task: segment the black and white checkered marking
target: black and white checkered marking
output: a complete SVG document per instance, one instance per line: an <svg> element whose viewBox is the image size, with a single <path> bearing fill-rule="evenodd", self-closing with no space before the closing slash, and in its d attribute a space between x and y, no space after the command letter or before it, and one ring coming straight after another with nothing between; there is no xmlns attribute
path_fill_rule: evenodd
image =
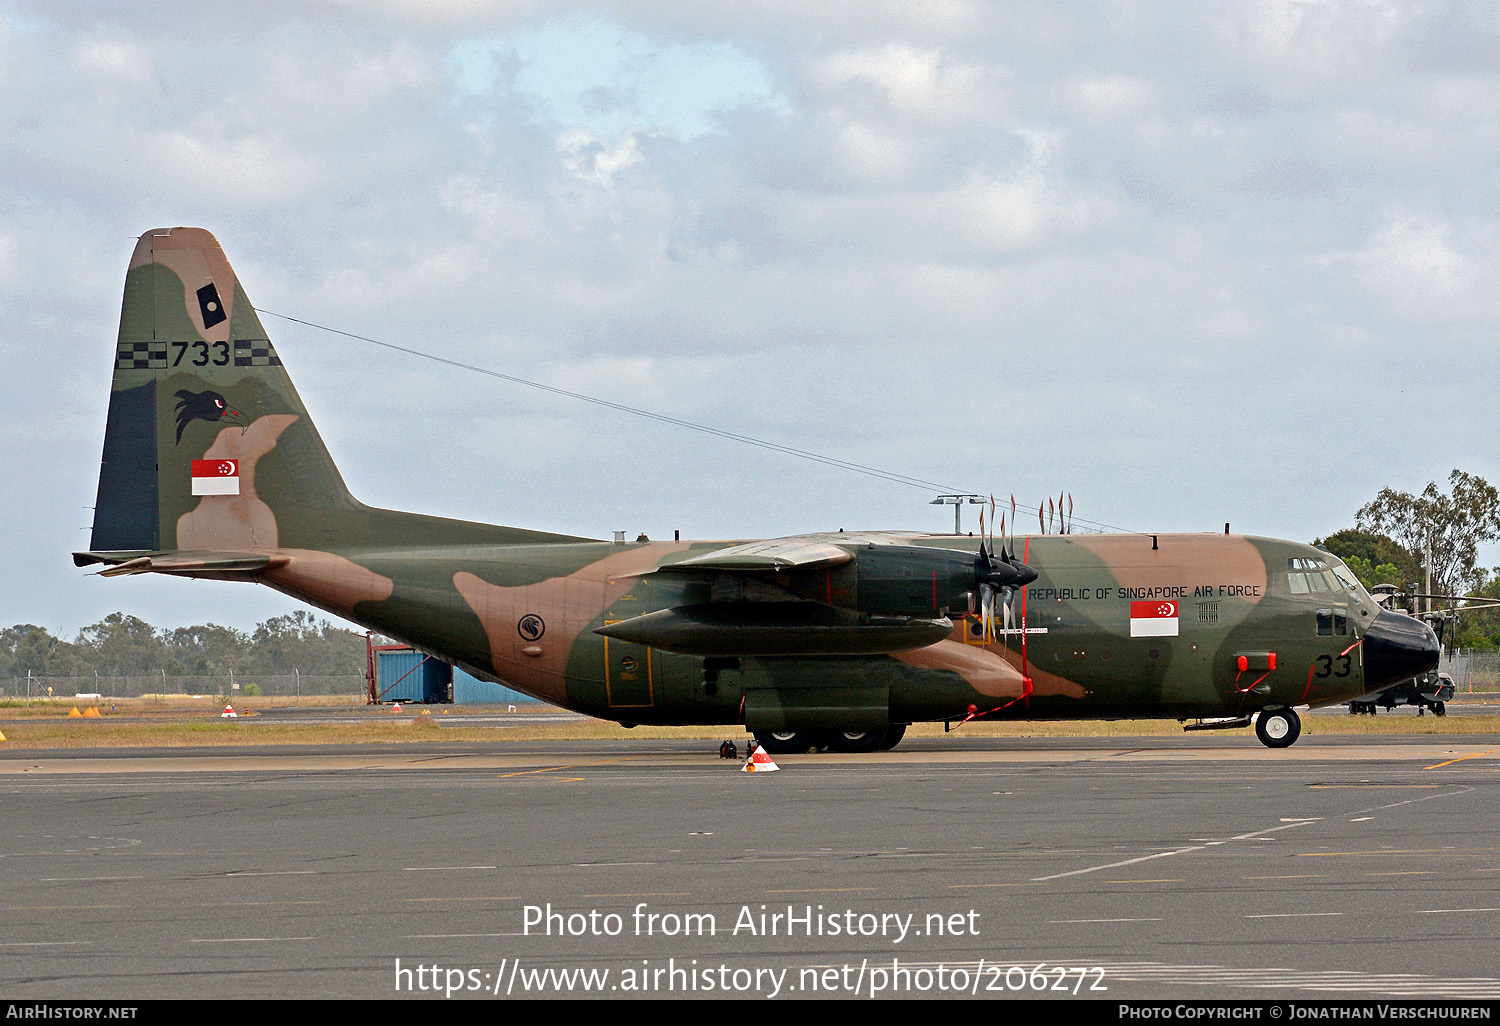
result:
<svg viewBox="0 0 1500 1026"><path fill-rule="evenodd" d="M153 341L120 342L117 349L116 369L164 369L168 367L168 343L164 341Z"/></svg>
<svg viewBox="0 0 1500 1026"><path fill-rule="evenodd" d="M234 343L234 362L236 367L261 366L282 366L281 362L270 342L266 339L250 340L236 339Z"/></svg>

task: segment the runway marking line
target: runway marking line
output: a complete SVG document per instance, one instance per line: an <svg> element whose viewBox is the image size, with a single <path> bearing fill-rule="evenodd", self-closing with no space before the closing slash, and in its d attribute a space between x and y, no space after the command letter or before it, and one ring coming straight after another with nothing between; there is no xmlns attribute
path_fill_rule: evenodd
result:
<svg viewBox="0 0 1500 1026"><path fill-rule="evenodd" d="M403 871L452 871L475 870L493 870L499 868L495 865L475 865L471 866L448 866L426 867L403 867Z"/></svg>
<svg viewBox="0 0 1500 1026"><path fill-rule="evenodd" d="M1486 751L1472 754L1429 766L1424 768L1429 770L1447 766L1470 759L1476 758L1500 752L1500 749L1493 749Z"/></svg>
<svg viewBox="0 0 1500 1026"><path fill-rule="evenodd" d="M1247 914L1243 918L1290 918L1342 916L1344 912L1315 912L1311 913L1286 913L1264 914Z"/></svg>
<svg viewBox="0 0 1500 1026"><path fill-rule="evenodd" d="M949 885L949 889L995 888L1000 887L1021 887L1032 886L1032 882L1026 882L985 883L975 884Z"/></svg>
<svg viewBox="0 0 1500 1026"><path fill-rule="evenodd" d="M521 900L519 896L479 896L475 897L434 897L406 898L401 900L408 902L444 902L467 901L500 901Z"/></svg>
<svg viewBox="0 0 1500 1026"><path fill-rule="evenodd" d="M772 894L828 893L861 892L875 891L875 888L817 888L809 889L764 890L763 893Z"/></svg>
<svg viewBox="0 0 1500 1026"><path fill-rule="evenodd" d="M129 905L106 904L104 905L41 906L14 906L4 907L1 911L43 911L66 910L90 910L121 909L134 907Z"/></svg>
<svg viewBox="0 0 1500 1026"><path fill-rule="evenodd" d="M321 939L315 936L302 936L298 937L251 937L221 938L189 939L187 943L231 943L300 941Z"/></svg>
<svg viewBox="0 0 1500 1026"><path fill-rule="evenodd" d="M1500 908L1463 908L1461 909L1448 909L1416 910L1411 914L1432 914L1455 913L1482 912L1500 912Z"/></svg>
<svg viewBox="0 0 1500 1026"><path fill-rule="evenodd" d="M287 901L221 902L210 902L200 903L200 907L210 908L215 907L267 906L276 905L326 905L331 903L327 901Z"/></svg>
<svg viewBox="0 0 1500 1026"><path fill-rule="evenodd" d="M1033 882L1045 882L1130 865L1161 858L1183 854L1203 851L1212 846L1227 843L1223 841L1215 841L1205 844L1195 845L1139 857L1132 859L1037 878L1033 878ZM1227 839L1231 841L1258 840L1269 834L1318 822L1321 817L1310 817L1288 820L1284 819L1279 826L1240 834Z"/></svg>
<svg viewBox="0 0 1500 1026"><path fill-rule="evenodd" d="M1258 876L1247 876L1241 878L1247 880L1265 880L1288 879L1307 879L1324 878L1326 874L1303 874L1301 875L1280 875Z"/></svg>
<svg viewBox="0 0 1500 1026"><path fill-rule="evenodd" d="M599 894L585 894L580 896L584 898L628 898L674 896L691 896L693 892L643 892L641 893Z"/></svg>
<svg viewBox="0 0 1500 1026"><path fill-rule="evenodd" d="M1161 922L1161 918L1103 918L1097 919L1055 920L1048 920L1048 924L1090 924L1132 922Z"/></svg>
<svg viewBox="0 0 1500 1026"><path fill-rule="evenodd" d="M1293 853L1298 857L1354 857L1400 855L1458 855L1494 851L1492 847L1483 848L1453 849L1412 849L1377 851L1317 852L1309 852Z"/></svg>
<svg viewBox="0 0 1500 1026"><path fill-rule="evenodd" d="M612 759L579 764L566 764L522 771L516 771L498 774L498 778L503 778L546 773L564 770L612 765L636 760L626 759Z"/></svg>
<svg viewBox="0 0 1500 1026"><path fill-rule="evenodd" d="M1151 883L1180 882L1186 882L1185 878L1162 878L1158 879L1140 879L1118 880L1106 880L1105 883L1114 884Z"/></svg>
<svg viewBox="0 0 1500 1026"><path fill-rule="evenodd" d="M1377 872L1367 873L1364 875L1382 877L1406 875L1434 875L1435 871L1396 871L1392 872Z"/></svg>

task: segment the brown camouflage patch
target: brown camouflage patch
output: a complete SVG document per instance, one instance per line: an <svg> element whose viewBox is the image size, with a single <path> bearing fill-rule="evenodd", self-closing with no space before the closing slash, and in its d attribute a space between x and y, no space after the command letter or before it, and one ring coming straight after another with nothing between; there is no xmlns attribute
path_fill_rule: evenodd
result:
<svg viewBox="0 0 1500 1026"><path fill-rule="evenodd" d="M278 530L274 512L256 493L254 477L256 461L274 448L281 433L299 418L294 414L270 414L258 418L245 428L237 426L223 428L204 455L203 459L231 459L239 462L240 494L233 496L201 496L199 506L178 518L175 547L184 549L219 550L272 549L278 546Z"/></svg>
<svg viewBox="0 0 1500 1026"><path fill-rule="evenodd" d="M228 342L234 302L235 278L231 267L217 241L208 231L196 228L173 228L170 234L144 236L141 241L150 240L152 259L177 275L184 285L184 308L189 320L207 342ZM200 291L213 285L214 293L211 303L200 301ZM205 327L205 315L211 321Z"/></svg>
<svg viewBox="0 0 1500 1026"><path fill-rule="evenodd" d="M1122 587L1127 589L1184 586L1190 590L1200 584L1252 586L1258 588L1258 597L1241 596L1241 600L1256 605L1266 593L1267 572L1263 555L1250 540L1242 536L1210 534L1163 534L1157 536L1158 548L1153 552L1151 535L1072 535L1067 539L1100 559Z"/></svg>
<svg viewBox="0 0 1500 1026"><path fill-rule="evenodd" d="M509 588L492 585L471 573L460 571L453 576L454 586L479 619L485 629L496 674L526 690L563 702L567 697L565 673L573 645L599 616L638 582L634 576L653 569L669 555L688 549L689 543L658 543L630 546L569 575ZM535 627L523 633L522 620L536 614L544 620L544 634L535 636ZM603 680L602 661L596 675ZM527 654L526 649L538 650L536 655Z"/></svg>
<svg viewBox="0 0 1500 1026"><path fill-rule="evenodd" d="M395 588L392 579L375 573L364 567L331 553L300 549L281 549L277 553L291 558L286 566L264 572L263 577L271 585L352 620L358 621L353 612L356 603L382 601L390 598Z"/></svg>

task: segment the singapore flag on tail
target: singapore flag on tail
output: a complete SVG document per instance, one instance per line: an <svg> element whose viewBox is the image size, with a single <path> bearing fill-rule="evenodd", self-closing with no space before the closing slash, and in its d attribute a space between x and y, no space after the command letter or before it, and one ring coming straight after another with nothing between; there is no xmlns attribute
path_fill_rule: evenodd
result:
<svg viewBox="0 0 1500 1026"><path fill-rule="evenodd" d="M192 460L192 494L196 496L205 495L240 495L240 482L238 461L230 459Z"/></svg>
<svg viewBox="0 0 1500 1026"><path fill-rule="evenodd" d="M1152 601L1132 601L1130 613L1130 637L1174 637L1179 635L1178 602L1169 600L1156 600Z"/></svg>

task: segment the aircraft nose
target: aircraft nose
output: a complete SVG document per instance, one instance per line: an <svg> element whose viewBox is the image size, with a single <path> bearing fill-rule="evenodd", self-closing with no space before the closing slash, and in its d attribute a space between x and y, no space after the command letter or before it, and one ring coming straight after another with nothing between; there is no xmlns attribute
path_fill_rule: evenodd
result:
<svg viewBox="0 0 1500 1026"><path fill-rule="evenodd" d="M1366 688L1372 690L1423 675L1439 664L1440 648L1437 636L1427 624L1416 618L1382 610L1369 625L1363 640L1363 662Z"/></svg>

